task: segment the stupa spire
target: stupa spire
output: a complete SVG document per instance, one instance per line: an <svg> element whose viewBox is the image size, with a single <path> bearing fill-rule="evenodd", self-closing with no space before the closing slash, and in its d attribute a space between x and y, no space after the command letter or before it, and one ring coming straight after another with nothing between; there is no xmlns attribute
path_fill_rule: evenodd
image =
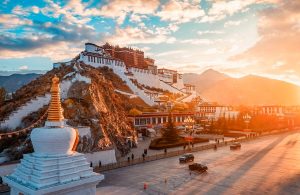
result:
<svg viewBox="0 0 300 195"><path fill-rule="evenodd" d="M51 92L51 100L48 112L48 116L47 121L52 122L62 122L64 118L63 116L61 104L60 97L59 79L56 75L52 78L52 84L50 92Z"/></svg>

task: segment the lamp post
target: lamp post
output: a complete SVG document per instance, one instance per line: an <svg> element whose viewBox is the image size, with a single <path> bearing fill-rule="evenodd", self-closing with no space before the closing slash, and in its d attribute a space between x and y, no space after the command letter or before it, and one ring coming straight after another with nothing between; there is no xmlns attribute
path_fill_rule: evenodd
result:
<svg viewBox="0 0 300 195"><path fill-rule="evenodd" d="M194 131L194 124L195 120L189 116L184 120L185 125L186 124L188 125L186 126L190 129L189 134L189 135L188 139L187 139L189 143L188 148L189 150L190 148L190 144L193 138L192 136Z"/></svg>
<svg viewBox="0 0 300 195"><path fill-rule="evenodd" d="M246 130L250 129L249 128L249 124L252 117L247 113L247 114L243 116L244 121L246 125Z"/></svg>
<svg viewBox="0 0 300 195"><path fill-rule="evenodd" d="M214 114L210 113L209 113L207 117L208 118L209 126L210 130L209 128L210 133L213 129L212 130L213 126L214 118Z"/></svg>
<svg viewBox="0 0 300 195"><path fill-rule="evenodd" d="M284 115L283 113L278 113L277 115L279 122L278 126L279 128L279 129L283 127Z"/></svg>

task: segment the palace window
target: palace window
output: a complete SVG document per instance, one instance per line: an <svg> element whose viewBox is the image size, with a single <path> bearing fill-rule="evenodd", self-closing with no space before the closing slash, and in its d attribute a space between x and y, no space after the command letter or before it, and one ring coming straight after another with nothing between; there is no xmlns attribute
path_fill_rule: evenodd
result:
<svg viewBox="0 0 300 195"><path fill-rule="evenodd" d="M152 118L152 124L156 124L156 118Z"/></svg>
<svg viewBox="0 0 300 195"><path fill-rule="evenodd" d="M165 117L163 117L163 123L166 123L167 122L167 118Z"/></svg>
<svg viewBox="0 0 300 195"><path fill-rule="evenodd" d="M135 119L135 125L139 125L139 119Z"/></svg>

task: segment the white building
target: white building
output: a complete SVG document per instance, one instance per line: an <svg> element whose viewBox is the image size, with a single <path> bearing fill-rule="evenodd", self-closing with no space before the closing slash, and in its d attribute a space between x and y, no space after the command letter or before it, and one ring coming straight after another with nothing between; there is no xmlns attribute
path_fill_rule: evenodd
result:
<svg viewBox="0 0 300 195"><path fill-rule="evenodd" d="M100 46L90 43L85 43L85 50L83 51L71 61L63 63L61 62L52 64L55 69L63 65L69 65L73 62L82 62L86 64L90 65L94 67L108 67L112 69L122 80L124 80L131 90L137 95L146 103L151 106L156 104L154 97L158 94L150 94L148 89L147 94L144 88L140 89L142 85L147 86L151 88L155 88L160 89L174 93L184 94L185 96L179 100L183 102L191 101L192 98L196 97L196 92L193 87L193 92L190 91L189 93L194 93L194 97L187 94L186 89L183 82L182 74L180 74L175 70L163 69L159 69L155 66L149 66L148 69L144 69L132 67L126 67L125 63L117 58L113 58ZM136 84L133 80L138 82L139 86L136 86Z"/></svg>
<svg viewBox="0 0 300 195"><path fill-rule="evenodd" d="M205 102L205 103L200 104L197 108L195 115L199 118L205 118L210 119L217 120L222 117L229 118L237 118L239 113L239 111L234 110L233 107L229 106L217 105L219 104L213 103L209 103Z"/></svg>
<svg viewBox="0 0 300 195"><path fill-rule="evenodd" d="M51 91L51 101L48 113L48 118L43 128L34 128L31 134L31 139L35 153L25 154L20 163L12 174L4 177L4 182L8 184L11 188L10 195L40 195L49 194L72 195L82 195L80 194L92 195L96 195L96 185L105 178L103 175L93 172L93 169L87 161L84 154L78 153L75 150L76 143L79 135L78 131L70 127L65 126L63 118L60 100L59 85L59 79L54 76Z"/></svg>

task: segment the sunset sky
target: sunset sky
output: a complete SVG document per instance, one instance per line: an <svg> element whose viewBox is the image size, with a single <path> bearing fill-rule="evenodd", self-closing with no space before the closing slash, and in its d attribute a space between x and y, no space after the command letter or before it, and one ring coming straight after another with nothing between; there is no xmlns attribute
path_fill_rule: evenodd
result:
<svg viewBox="0 0 300 195"><path fill-rule="evenodd" d="M39 0L35 1L21 0L3 0L0 9L0 71L35 70L48 70L52 68L52 63L58 61L69 60L83 50L85 42L92 42L98 44L109 43L139 48L145 51L146 55L155 59L158 67L175 68L182 72L200 73L204 70L210 68L236 76L242 76L246 74L255 74L288 81L300 85L300 0L234 0L230 1L216 0L187 1L167 0L163 1L149 0L127 0L95 1L91 0L83 1L78 0L64 1Z"/></svg>

